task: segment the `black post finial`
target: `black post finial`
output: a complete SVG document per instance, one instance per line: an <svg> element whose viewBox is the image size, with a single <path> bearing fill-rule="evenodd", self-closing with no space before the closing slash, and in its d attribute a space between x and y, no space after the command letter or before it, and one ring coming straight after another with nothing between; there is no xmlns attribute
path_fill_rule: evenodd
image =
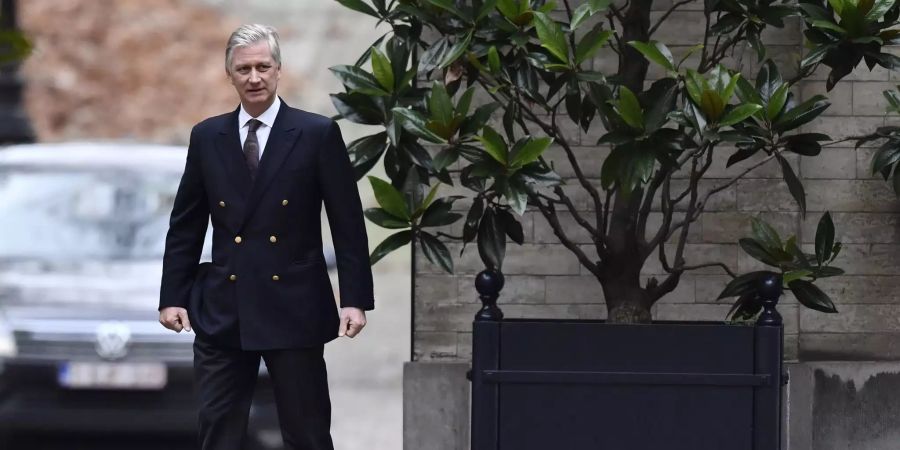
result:
<svg viewBox="0 0 900 450"><path fill-rule="evenodd" d="M483 305L481 309L475 316L475 321L499 321L504 317L502 312L496 303L500 292L504 285L504 276L500 271L493 269L485 269L476 276L475 282L475 286Z"/></svg>
<svg viewBox="0 0 900 450"><path fill-rule="evenodd" d="M781 277L773 273L765 276L760 280L760 284L758 292L763 306L763 310L756 322L757 326L781 326L783 322L782 317L776 308L778 300L782 294Z"/></svg>

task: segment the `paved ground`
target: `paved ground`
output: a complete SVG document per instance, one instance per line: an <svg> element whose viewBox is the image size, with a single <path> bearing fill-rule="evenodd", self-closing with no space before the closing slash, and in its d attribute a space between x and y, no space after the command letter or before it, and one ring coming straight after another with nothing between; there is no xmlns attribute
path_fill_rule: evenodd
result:
<svg viewBox="0 0 900 450"><path fill-rule="evenodd" d="M326 358L328 366L333 408L333 422L332 433L335 443L335 450L398 450L402 448L402 364L409 359L410 275L408 265L402 263L408 253L401 248L400 253L389 256L384 267L379 263L375 269L376 309L367 314L368 324L361 335L353 339L342 338L326 346Z"/></svg>

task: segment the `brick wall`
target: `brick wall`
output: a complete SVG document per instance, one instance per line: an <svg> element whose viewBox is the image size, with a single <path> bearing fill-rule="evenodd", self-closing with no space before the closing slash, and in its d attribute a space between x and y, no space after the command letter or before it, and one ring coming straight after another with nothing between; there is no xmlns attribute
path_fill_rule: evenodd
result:
<svg viewBox="0 0 900 450"><path fill-rule="evenodd" d="M869 175L872 147L853 148L853 142L826 148L819 157L790 159L807 190L808 213L804 219L782 180L778 164L764 165L713 199L704 215L692 227L686 251L687 264L720 261L743 273L762 266L739 250L736 239L750 235L749 217L760 216L783 234L796 234L811 253L817 220L823 211L831 211L844 249L837 263L848 275L819 282L835 301L840 314L828 315L802 308L789 294L782 299L779 309L785 320L786 359L842 359L887 360L900 358L900 263L900 204L886 183ZM600 284L557 239L541 214L530 208L521 219L525 233L525 245L508 242L504 271L507 280L498 302L506 317L605 318L606 312ZM460 244L448 241L457 272L447 275L419 254L416 259L414 299L415 303L414 346L416 360L467 361L471 356L471 322L480 305L474 286L474 275L484 268L475 245L468 245L460 258ZM883 124L899 122L896 118L885 118L882 91L900 83L900 74L878 68L871 73L863 66L827 94L833 104L822 117L803 131L827 133L835 139L866 133ZM729 277L717 268L710 268L687 273L676 290L657 303L653 311L655 319L684 320L723 320L730 305L714 301ZM672 14L654 38L667 43L676 55L702 39L702 3L697 1ZM608 149L593 145L604 132L597 119L587 134L571 123L563 123L564 133L573 143L583 169L598 186L600 167ZM763 41L769 45L770 54L788 75L800 57L802 38L799 18L793 18L784 29L768 31ZM567 182L575 204L585 212L592 207L584 191L580 189L560 147L550 149L547 154ZM706 190L723 182L753 161L725 169L728 149L720 148L720 154L703 183ZM730 56L727 64L753 79L757 70L755 53L747 48ZM800 100L823 92L827 71L822 70L795 90ZM572 237L589 252L593 252L589 237L565 214L561 215ZM613 71L617 63L608 51L593 62L595 70ZM647 277L664 273L654 255L643 268ZM668 8L668 0L654 4L653 21ZM440 192L470 194L465 188L444 186ZM470 201L462 200L455 205L460 212L467 212ZM461 234L461 222L446 231L455 235Z"/></svg>

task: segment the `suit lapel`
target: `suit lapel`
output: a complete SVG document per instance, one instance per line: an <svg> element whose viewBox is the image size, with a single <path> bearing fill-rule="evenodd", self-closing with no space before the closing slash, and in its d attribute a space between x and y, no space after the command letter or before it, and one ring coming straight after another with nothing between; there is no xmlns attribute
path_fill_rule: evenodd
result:
<svg viewBox="0 0 900 450"><path fill-rule="evenodd" d="M290 118L290 109L283 101L274 122L261 158L256 178L250 191L241 228L252 215L266 190L282 167L285 160L291 152L298 137L302 134L302 130L298 128L296 122Z"/></svg>
<svg viewBox="0 0 900 450"><path fill-rule="evenodd" d="M249 171L244 156L238 131L238 107L226 120L224 126L219 132L217 139L217 153L220 157L233 186L240 198L245 200L251 188L251 181Z"/></svg>

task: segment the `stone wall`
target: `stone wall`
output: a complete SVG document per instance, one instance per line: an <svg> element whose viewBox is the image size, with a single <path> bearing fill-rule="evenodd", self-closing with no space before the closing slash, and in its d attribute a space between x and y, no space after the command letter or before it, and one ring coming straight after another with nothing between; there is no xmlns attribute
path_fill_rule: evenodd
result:
<svg viewBox="0 0 900 450"><path fill-rule="evenodd" d="M281 38L283 69L278 92L292 106L330 116L336 114L328 94L341 91L341 84L327 68L337 64L352 64L384 30L385 26L376 27L370 17L349 10L336 2L319 0L122 0L108 1L84 0L19 0L20 25L35 45L35 52L25 62L21 71L26 82L25 105L40 141L123 139L186 145L191 125L207 117L234 109L239 101L224 72L224 49L228 35L241 23L264 23L277 27ZM372 131L342 120L343 137L348 141Z"/></svg>
<svg viewBox="0 0 900 450"><path fill-rule="evenodd" d="M775 226L782 234L795 234L811 253L817 221L824 211L831 211L844 249L836 264L847 270L847 275L819 283L835 300L839 314L829 315L798 307L797 301L787 294L779 308L785 320L787 360L888 360L900 357L900 269L900 204L887 183L868 174L872 147L853 148L852 142L829 147L818 157L790 160L807 189L808 214L802 217L783 180L777 164L764 165L716 196L691 231L686 252L687 264L721 261L741 273L763 267L741 251L735 242L750 233L749 217L758 216ZM498 303L507 317L604 318L606 311L599 283L557 239L540 213L530 208L522 218L526 244L508 243L503 271L507 280ZM457 273L448 275L419 255L415 269L415 359L419 361L469 361L471 356L471 321L479 305L473 282L475 274L484 268L475 245L468 245L460 258L461 244L449 242ZM900 74L878 68L871 73L863 66L827 94L833 103L823 116L803 131L828 133L835 139L866 133L897 118L885 118L882 91L893 87ZM717 268L708 268L685 275L676 290L660 301L653 309L655 319L686 320L723 320L731 305L714 301L729 277ZM702 38L702 2L693 2L673 13L654 38L669 44L676 56ZM577 145L575 150L583 169L598 186L600 167L608 149L594 145L603 132L597 119L587 134L571 123L563 123L564 134ZM788 75L800 60L802 37L798 18L792 18L785 29L768 31L764 41L770 44L770 53ZM547 150L579 209L589 213L592 205L576 180L560 148ZM724 148L702 184L704 190L721 184L754 161L725 168L730 151ZM757 70L755 51L746 50L729 55L729 67L738 67L753 80ZM826 71L822 70L794 92L801 100L825 91ZM589 252L593 252L591 241L565 212L561 216L571 236ZM613 71L617 61L609 52L592 61L596 70ZM650 257L644 269L645 277L664 274L657 257ZM653 21L669 7L666 1L654 4ZM471 202L459 201L456 208L465 213ZM654 220L659 224L659 213L651 215L651 232ZM460 223L448 231L459 236ZM471 194L459 187L460 194Z"/></svg>

